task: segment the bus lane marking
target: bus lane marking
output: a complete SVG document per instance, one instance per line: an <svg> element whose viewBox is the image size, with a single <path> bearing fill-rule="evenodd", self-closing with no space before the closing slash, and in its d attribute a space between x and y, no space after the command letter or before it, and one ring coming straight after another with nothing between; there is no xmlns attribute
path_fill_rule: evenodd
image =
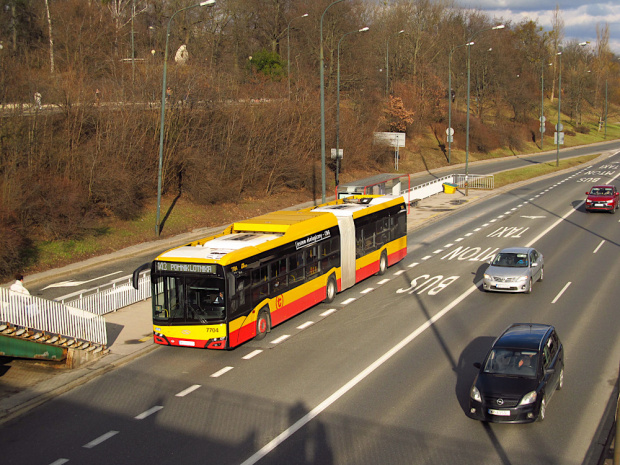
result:
<svg viewBox="0 0 620 465"><path fill-rule="evenodd" d="M251 352L243 357L242 358L242 359L247 360L251 359L256 356L263 352L262 350L255 350Z"/></svg>
<svg viewBox="0 0 620 465"><path fill-rule="evenodd" d="M408 268L412 268L418 265L419 263L417 262L415 262L413 263L409 265L408 264Z"/></svg>
<svg viewBox="0 0 620 465"><path fill-rule="evenodd" d="M594 250L593 252L594 254L597 253L597 252L602 246L606 241L604 240L602 240L599 244Z"/></svg>
<svg viewBox="0 0 620 465"><path fill-rule="evenodd" d="M381 280L376 284L381 285L382 285L390 281L390 279L386 278L385 278ZM411 268L411 265L410 266Z"/></svg>
<svg viewBox="0 0 620 465"><path fill-rule="evenodd" d="M421 259L421 260L425 261L431 258L433 258L429 255L424 257Z"/></svg>
<svg viewBox="0 0 620 465"><path fill-rule="evenodd" d="M393 275L394 276L399 276L407 271L405 270L400 270L396 271Z"/></svg>
<svg viewBox="0 0 620 465"><path fill-rule="evenodd" d="M365 289L361 291L360 290L360 294L366 294L371 292L375 289L373 288L367 288Z"/></svg>
<svg viewBox="0 0 620 465"><path fill-rule="evenodd" d="M210 377L215 378L217 378L221 376L234 368L235 367L230 366L228 366L210 375Z"/></svg>
<svg viewBox="0 0 620 465"><path fill-rule="evenodd" d="M189 394L197 389L201 387L201 385L193 385L175 395L177 397L183 397Z"/></svg>
<svg viewBox="0 0 620 465"><path fill-rule="evenodd" d="M155 413L164 408L163 406L155 406L143 412L135 417L133 418L137 420L142 420Z"/></svg>
<svg viewBox="0 0 620 465"><path fill-rule="evenodd" d="M297 329L303 330L310 326L314 324L314 322L312 321L308 321L298 326Z"/></svg>
<svg viewBox="0 0 620 465"><path fill-rule="evenodd" d="M119 433L119 431L116 431L112 430L108 432L81 447L91 449L109 439Z"/></svg>
<svg viewBox="0 0 620 465"><path fill-rule="evenodd" d="M355 301L357 299L355 298L349 298L347 299L342 302L341 301L341 305L347 305Z"/></svg>
<svg viewBox="0 0 620 465"><path fill-rule="evenodd" d="M568 282L562 289L558 294L552 301L551 303L556 303L563 294L568 288L571 284L571 282Z"/></svg>
<svg viewBox="0 0 620 465"><path fill-rule="evenodd" d="M324 311L326 312L320 313L320 316L324 317L328 316L333 313L337 311L337 309L333 308L331 309Z"/></svg>

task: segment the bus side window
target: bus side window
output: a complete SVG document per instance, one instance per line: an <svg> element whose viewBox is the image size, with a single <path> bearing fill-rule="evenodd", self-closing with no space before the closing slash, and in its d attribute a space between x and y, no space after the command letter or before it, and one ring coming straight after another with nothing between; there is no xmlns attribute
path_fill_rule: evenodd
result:
<svg viewBox="0 0 620 465"><path fill-rule="evenodd" d="M305 259L306 266L305 268L306 272L306 276L309 280L319 273L318 265L317 248L318 247L314 246L309 248L305 251L306 261Z"/></svg>
<svg viewBox="0 0 620 465"><path fill-rule="evenodd" d="M304 277L303 256L303 252L298 252L288 257L289 283L291 285L297 282L303 281Z"/></svg>
<svg viewBox="0 0 620 465"><path fill-rule="evenodd" d="M379 219L376 224L376 235L377 249L389 242L389 219L385 218L383 219Z"/></svg>

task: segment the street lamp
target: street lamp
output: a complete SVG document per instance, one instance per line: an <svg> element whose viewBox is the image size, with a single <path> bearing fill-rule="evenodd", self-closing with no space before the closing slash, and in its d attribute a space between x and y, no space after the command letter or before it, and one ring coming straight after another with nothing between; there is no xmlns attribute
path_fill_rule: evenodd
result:
<svg viewBox="0 0 620 465"><path fill-rule="evenodd" d="M195 7L208 6L212 6L215 4L215 0L208 0L182 8L176 11L170 18L167 27L164 60L162 87L161 107L160 126L159 164L158 173L158 187L157 206L156 225L155 229L156 235L160 235L160 215L161 205L162 183L163 155L164 133L165 104L166 94L167 69L168 47L171 23L174 17L181 12Z"/></svg>
<svg viewBox="0 0 620 465"><path fill-rule="evenodd" d="M449 111L448 134L448 163L451 164L451 143L454 131L452 130L451 119L451 108L452 98L451 75L451 65L452 55L455 50L461 47L474 45L474 42L468 42L468 43L457 46L451 49L449 53L449 74L448 95Z"/></svg>
<svg viewBox="0 0 620 465"><path fill-rule="evenodd" d="M337 97L336 120L336 177L335 175L336 193L339 183L339 161L340 157L339 146L339 126L340 104L340 46L342 41L346 36L351 34L358 33L367 32L369 29L369 27L363 27L361 29L349 32L344 34L341 38L338 43L337 50Z"/></svg>
<svg viewBox="0 0 620 465"><path fill-rule="evenodd" d="M291 93L291 89L290 66L290 25L293 20L310 16L307 13L303 15L298 17L293 18L288 22L287 29L287 60L288 68L287 72L288 78L288 89L289 99L290 101Z"/></svg>
<svg viewBox="0 0 620 465"><path fill-rule="evenodd" d="M325 155L325 120L324 87L324 63L323 40L323 18L328 9L335 4L344 0L336 0L326 7L321 17L320 24L320 102L321 124L321 164L322 186L322 203L325 203L326 198L325 194L326 190L325 167L326 162Z"/></svg>
<svg viewBox="0 0 620 465"><path fill-rule="evenodd" d="M468 196L468 170L469 148L469 140L470 118L470 54L471 46L467 48L467 101L466 124L466 155L465 178L465 195ZM484 29L477 32L472 35L469 42L473 44L473 38L482 32L493 30L503 29L505 27L504 23L496 26L489 28Z"/></svg>
<svg viewBox="0 0 620 465"><path fill-rule="evenodd" d="M556 128L556 135L555 133L556 141L556 167L559 166L559 155L560 137L562 129L561 120L561 93L562 95L561 87L562 65L562 51L560 51L555 54L559 57L559 65L558 98L558 122Z"/></svg>
<svg viewBox="0 0 620 465"><path fill-rule="evenodd" d="M389 94L389 41L392 36L388 36L388 38L386 42L386 98ZM401 34L405 32L404 30L401 30L396 33L392 35L395 36Z"/></svg>

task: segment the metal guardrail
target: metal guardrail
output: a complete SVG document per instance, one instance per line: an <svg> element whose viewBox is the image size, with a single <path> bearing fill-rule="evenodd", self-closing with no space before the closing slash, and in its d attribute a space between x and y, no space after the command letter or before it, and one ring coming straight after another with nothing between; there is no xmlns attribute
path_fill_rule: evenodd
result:
<svg viewBox="0 0 620 465"><path fill-rule="evenodd" d="M466 188L465 183L467 178L468 184L468 188L473 189L482 189L489 190L494 188L494 175L473 175L455 174L453 183L457 185L458 188Z"/></svg>
<svg viewBox="0 0 620 465"><path fill-rule="evenodd" d="M132 276L128 276L114 280L114 281L105 285L75 293L64 297L61 302L67 305L98 315L104 315L146 299L151 298L150 271L147 271L140 276L138 289L136 290L132 284Z"/></svg>
<svg viewBox="0 0 620 465"><path fill-rule="evenodd" d="M408 203L426 198L441 192L443 191L443 183L453 183L454 175L449 175L425 183L406 190L402 191L402 195L405 195Z"/></svg>
<svg viewBox="0 0 620 465"><path fill-rule="evenodd" d="M0 288L0 322L19 327L54 333L70 338L80 339L103 345L107 345L107 336L105 322L103 317L63 303L16 293L4 288Z"/></svg>

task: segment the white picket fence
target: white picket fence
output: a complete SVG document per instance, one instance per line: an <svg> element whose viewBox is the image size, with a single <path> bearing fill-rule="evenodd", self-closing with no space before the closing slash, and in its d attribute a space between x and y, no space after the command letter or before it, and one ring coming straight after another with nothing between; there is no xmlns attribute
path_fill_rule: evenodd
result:
<svg viewBox="0 0 620 465"><path fill-rule="evenodd" d="M58 334L66 337L88 341L105 346L108 342L104 317L63 303L17 293L5 288L0 288L0 323L4 325L18 326L18 327Z"/></svg>

